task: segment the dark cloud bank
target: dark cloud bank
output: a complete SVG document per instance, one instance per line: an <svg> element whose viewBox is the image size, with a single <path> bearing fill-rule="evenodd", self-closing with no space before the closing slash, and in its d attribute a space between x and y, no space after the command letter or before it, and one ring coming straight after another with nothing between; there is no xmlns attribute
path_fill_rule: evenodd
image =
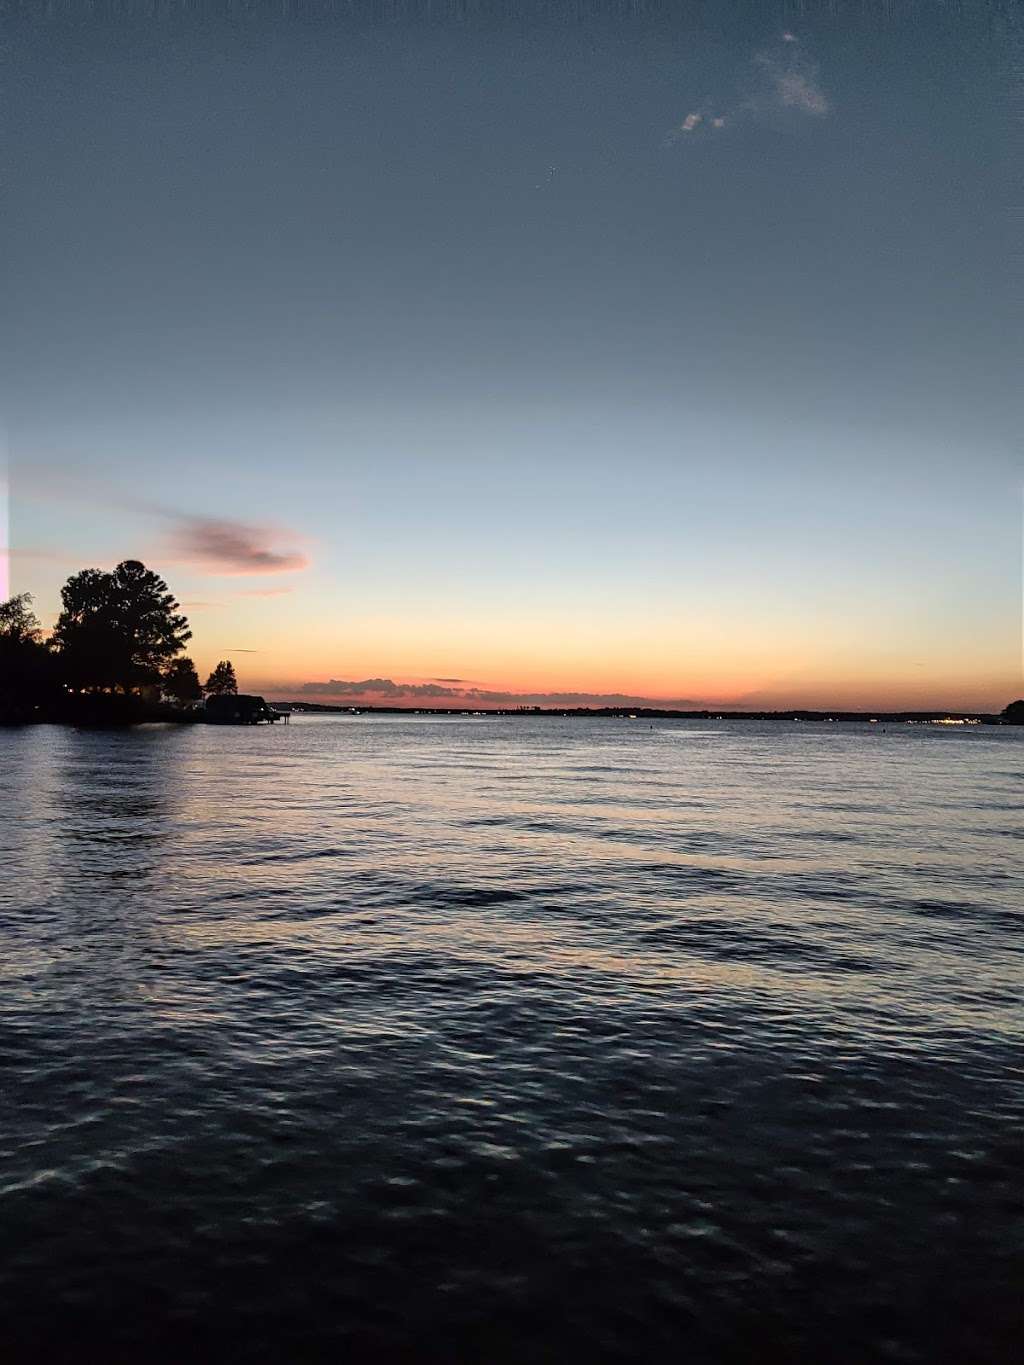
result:
<svg viewBox="0 0 1024 1365"><path fill-rule="evenodd" d="M407 702L510 706L525 705L554 706L640 706L696 708L704 704L690 699L654 699L628 694L598 694L579 692L524 693L447 685L439 681L423 683L402 683L382 678L359 680L332 679L321 682L309 682L290 689L278 689L280 699L301 700L346 704L356 701L386 705Z"/></svg>

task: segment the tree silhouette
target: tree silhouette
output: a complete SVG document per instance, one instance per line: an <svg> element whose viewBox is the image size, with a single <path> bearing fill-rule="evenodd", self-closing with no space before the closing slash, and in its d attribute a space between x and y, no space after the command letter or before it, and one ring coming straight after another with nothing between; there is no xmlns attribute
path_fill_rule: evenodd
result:
<svg viewBox="0 0 1024 1365"><path fill-rule="evenodd" d="M205 685L205 690L207 694L216 696L237 694L238 690L237 682L232 662L224 660L219 662L209 676Z"/></svg>
<svg viewBox="0 0 1024 1365"><path fill-rule="evenodd" d="M199 677L192 659L187 656L182 656L172 661L163 674L162 683L163 691L182 705L200 700L203 695Z"/></svg>
<svg viewBox="0 0 1024 1365"><path fill-rule="evenodd" d="M32 608L32 595L26 592L12 597L0 604L0 639L6 645L19 646L28 643L38 643L41 639L41 625Z"/></svg>
<svg viewBox="0 0 1024 1365"><path fill-rule="evenodd" d="M1010 703L1002 713L1002 719L1004 723L1024 725L1024 698Z"/></svg>
<svg viewBox="0 0 1024 1365"><path fill-rule="evenodd" d="M125 560L111 572L88 568L70 578L62 589L63 608L53 635L69 682L80 689L129 691L160 680L162 669L180 652L191 635L186 618L177 612L178 604L163 579L136 560Z"/></svg>
<svg viewBox="0 0 1024 1365"><path fill-rule="evenodd" d="M55 655L49 646L43 642L40 624L32 608L32 596L24 592L0 603L0 718L18 720L27 718L41 706L52 701L59 688Z"/></svg>

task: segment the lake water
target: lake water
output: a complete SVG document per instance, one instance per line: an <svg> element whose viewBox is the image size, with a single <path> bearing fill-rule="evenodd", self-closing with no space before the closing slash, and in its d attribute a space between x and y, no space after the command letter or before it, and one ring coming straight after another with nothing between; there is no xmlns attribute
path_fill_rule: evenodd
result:
<svg viewBox="0 0 1024 1365"><path fill-rule="evenodd" d="M638 1360L816 1362L1009 1361L1022 1326L1024 731L895 726L366 717L302 719L270 729L150 727L122 734L39 727L0 733L5 808L0 826L0 1294L4 1359L142 1361L157 1359L537 1362Z"/></svg>

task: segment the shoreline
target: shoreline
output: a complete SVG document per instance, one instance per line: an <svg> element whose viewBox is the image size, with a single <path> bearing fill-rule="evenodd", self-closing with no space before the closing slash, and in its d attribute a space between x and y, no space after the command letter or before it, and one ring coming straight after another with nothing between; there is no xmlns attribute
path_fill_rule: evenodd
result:
<svg viewBox="0 0 1024 1365"><path fill-rule="evenodd" d="M1014 726L1014 722L996 713L946 711L858 712L839 710L740 711L676 710L665 708L453 708L351 707L301 703L268 703L282 718L301 715L477 717L577 719L678 720L831 724L897 724L960 727L987 726ZM36 714L0 715L0 729L45 724L82 728L120 728L157 723L190 725L214 723L201 710L166 707L99 707L82 708L74 714L41 708Z"/></svg>
<svg viewBox="0 0 1024 1365"><path fill-rule="evenodd" d="M899 723L1008 724L999 713L970 711L934 710L888 712L882 711L850 711L845 709L720 711L709 709L690 710L650 707L518 707L512 708L347 706L285 701L267 703L291 714L334 714L353 715L372 714L405 715L537 717L575 718L670 719L729 721L794 721L816 723Z"/></svg>

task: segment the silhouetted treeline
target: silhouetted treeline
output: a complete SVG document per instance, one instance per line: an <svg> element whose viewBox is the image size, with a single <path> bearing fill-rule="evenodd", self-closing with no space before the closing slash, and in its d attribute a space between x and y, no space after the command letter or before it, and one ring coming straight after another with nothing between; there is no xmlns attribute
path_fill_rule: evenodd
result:
<svg viewBox="0 0 1024 1365"><path fill-rule="evenodd" d="M121 723L153 716L189 719L204 696L227 697L239 693L232 662L220 660L202 686L193 661L182 652L192 633L164 579L137 560L125 560L110 571L85 569L68 579L61 591L62 608L51 636L47 639L33 610L31 594L23 593L0 603L0 724L50 720L80 723ZM952 718L987 723L1024 724L1024 701L1013 701L998 715L977 713L812 711L808 710L728 712L658 708L543 708L523 706L490 710L488 714L697 719L918 722ZM404 712L412 708L338 705L297 702L290 704L295 710ZM415 708L417 712L446 715L469 713L476 708Z"/></svg>
<svg viewBox="0 0 1024 1365"><path fill-rule="evenodd" d="M49 711L60 698L62 676L59 655L43 638L39 622L32 609L32 597L25 592L0 604L0 718L8 721L32 718L33 712L41 708Z"/></svg>
<svg viewBox="0 0 1024 1365"><path fill-rule="evenodd" d="M187 718L204 696L195 665L182 651L192 632L165 580L136 560L125 560L110 571L87 568L68 579L61 591L62 608L51 636L46 639L27 592L0 603L0 723L18 723L37 720L71 721L77 723L121 723L156 715ZM238 691L231 661L221 661L210 675L205 690L219 695Z"/></svg>

